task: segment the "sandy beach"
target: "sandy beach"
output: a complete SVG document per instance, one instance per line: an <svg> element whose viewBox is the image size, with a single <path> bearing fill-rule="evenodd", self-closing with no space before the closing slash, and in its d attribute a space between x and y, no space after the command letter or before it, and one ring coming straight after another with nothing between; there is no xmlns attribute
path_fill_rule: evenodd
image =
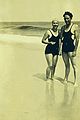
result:
<svg viewBox="0 0 80 120"><path fill-rule="evenodd" d="M62 81L64 77L64 64L61 56L59 56L58 62L54 79L54 81L48 80L50 81L45 81L45 70L47 66L47 64L45 58L44 51L45 45L42 44L41 41L42 38L40 37L27 36L0 34L0 120L80 120L80 70L80 48L78 48L78 51L76 59L77 69L77 78L78 86L79 87L75 88L72 83L73 81L73 74L72 67L71 65L71 70L69 78L69 82L67 86L62 83Z"/></svg>

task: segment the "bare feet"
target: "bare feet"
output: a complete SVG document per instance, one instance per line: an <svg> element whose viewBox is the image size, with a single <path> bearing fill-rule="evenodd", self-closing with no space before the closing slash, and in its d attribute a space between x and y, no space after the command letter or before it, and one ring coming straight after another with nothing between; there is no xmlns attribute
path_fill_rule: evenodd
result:
<svg viewBox="0 0 80 120"><path fill-rule="evenodd" d="M53 77L50 78L53 82L54 78Z"/></svg>
<svg viewBox="0 0 80 120"><path fill-rule="evenodd" d="M45 79L46 81L49 80L49 77L46 77Z"/></svg>
<svg viewBox="0 0 80 120"><path fill-rule="evenodd" d="M74 86L74 87L78 87L78 85L75 81Z"/></svg>
<svg viewBox="0 0 80 120"><path fill-rule="evenodd" d="M66 84L68 83L68 81L65 77L63 83Z"/></svg>

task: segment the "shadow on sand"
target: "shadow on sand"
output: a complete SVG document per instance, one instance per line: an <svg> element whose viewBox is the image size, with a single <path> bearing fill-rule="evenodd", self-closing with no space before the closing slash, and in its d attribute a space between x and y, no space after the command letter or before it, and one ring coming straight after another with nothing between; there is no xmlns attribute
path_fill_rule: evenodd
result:
<svg viewBox="0 0 80 120"><path fill-rule="evenodd" d="M60 77L55 76L54 78L62 83L64 83L64 79ZM70 81L67 82L71 84L74 85L74 82Z"/></svg>
<svg viewBox="0 0 80 120"><path fill-rule="evenodd" d="M54 78L62 83L64 82L64 79L60 77L54 76Z"/></svg>
<svg viewBox="0 0 80 120"><path fill-rule="evenodd" d="M64 85L64 97L62 105L63 106L67 105L72 106L76 104L77 100L77 89L78 91L77 87L73 87L73 90L68 89L68 85ZM72 96L71 99L72 100L68 99L71 97L70 96Z"/></svg>
<svg viewBox="0 0 80 120"><path fill-rule="evenodd" d="M32 76L40 79L44 81L46 81L46 77L44 76L47 76L43 73L38 73Z"/></svg>

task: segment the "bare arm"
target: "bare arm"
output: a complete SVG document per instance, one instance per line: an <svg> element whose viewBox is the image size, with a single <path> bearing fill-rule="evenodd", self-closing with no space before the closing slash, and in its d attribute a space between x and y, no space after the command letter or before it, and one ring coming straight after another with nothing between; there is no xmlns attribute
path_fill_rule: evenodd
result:
<svg viewBox="0 0 80 120"><path fill-rule="evenodd" d="M62 55L62 43L60 38L59 41L59 55Z"/></svg>
<svg viewBox="0 0 80 120"><path fill-rule="evenodd" d="M49 38L48 30L44 35L42 39L42 43L47 44L48 44L51 43L46 40Z"/></svg>
<svg viewBox="0 0 80 120"><path fill-rule="evenodd" d="M52 36L53 35L49 32L51 31L47 31L44 35L42 39L42 43L46 44L50 44L54 45L56 43L52 41L50 41L49 43L48 38Z"/></svg>
<svg viewBox="0 0 80 120"><path fill-rule="evenodd" d="M74 40L75 48L72 54L73 57L77 56L76 55L77 50L79 42L79 30L78 25L75 25L74 28L74 32L73 30L74 34Z"/></svg>
<svg viewBox="0 0 80 120"><path fill-rule="evenodd" d="M59 44L59 55L63 54L62 53L62 49L63 41L63 34L64 26L63 26L60 31L60 35Z"/></svg>
<svg viewBox="0 0 80 120"><path fill-rule="evenodd" d="M79 42L79 30L78 25L76 25L76 29L74 30L74 34L75 46L75 50L73 51L77 51L78 46Z"/></svg>

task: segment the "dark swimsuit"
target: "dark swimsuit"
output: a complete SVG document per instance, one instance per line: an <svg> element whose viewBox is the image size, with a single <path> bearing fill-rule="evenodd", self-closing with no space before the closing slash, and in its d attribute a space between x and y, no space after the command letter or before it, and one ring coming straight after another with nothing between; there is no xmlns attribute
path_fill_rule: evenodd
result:
<svg viewBox="0 0 80 120"><path fill-rule="evenodd" d="M53 44L49 44L46 46L45 53L46 54L58 55L59 53L59 40L60 36L58 35L59 36L54 36L51 31L50 31L52 35L52 37L47 39L49 40L47 41L51 42L55 42L55 44L51 45Z"/></svg>
<svg viewBox="0 0 80 120"><path fill-rule="evenodd" d="M73 25L72 25L69 31L67 32L63 31L63 42L62 51L65 52L73 52L75 48L74 41L71 37L71 36L75 34L71 33L71 29Z"/></svg>

